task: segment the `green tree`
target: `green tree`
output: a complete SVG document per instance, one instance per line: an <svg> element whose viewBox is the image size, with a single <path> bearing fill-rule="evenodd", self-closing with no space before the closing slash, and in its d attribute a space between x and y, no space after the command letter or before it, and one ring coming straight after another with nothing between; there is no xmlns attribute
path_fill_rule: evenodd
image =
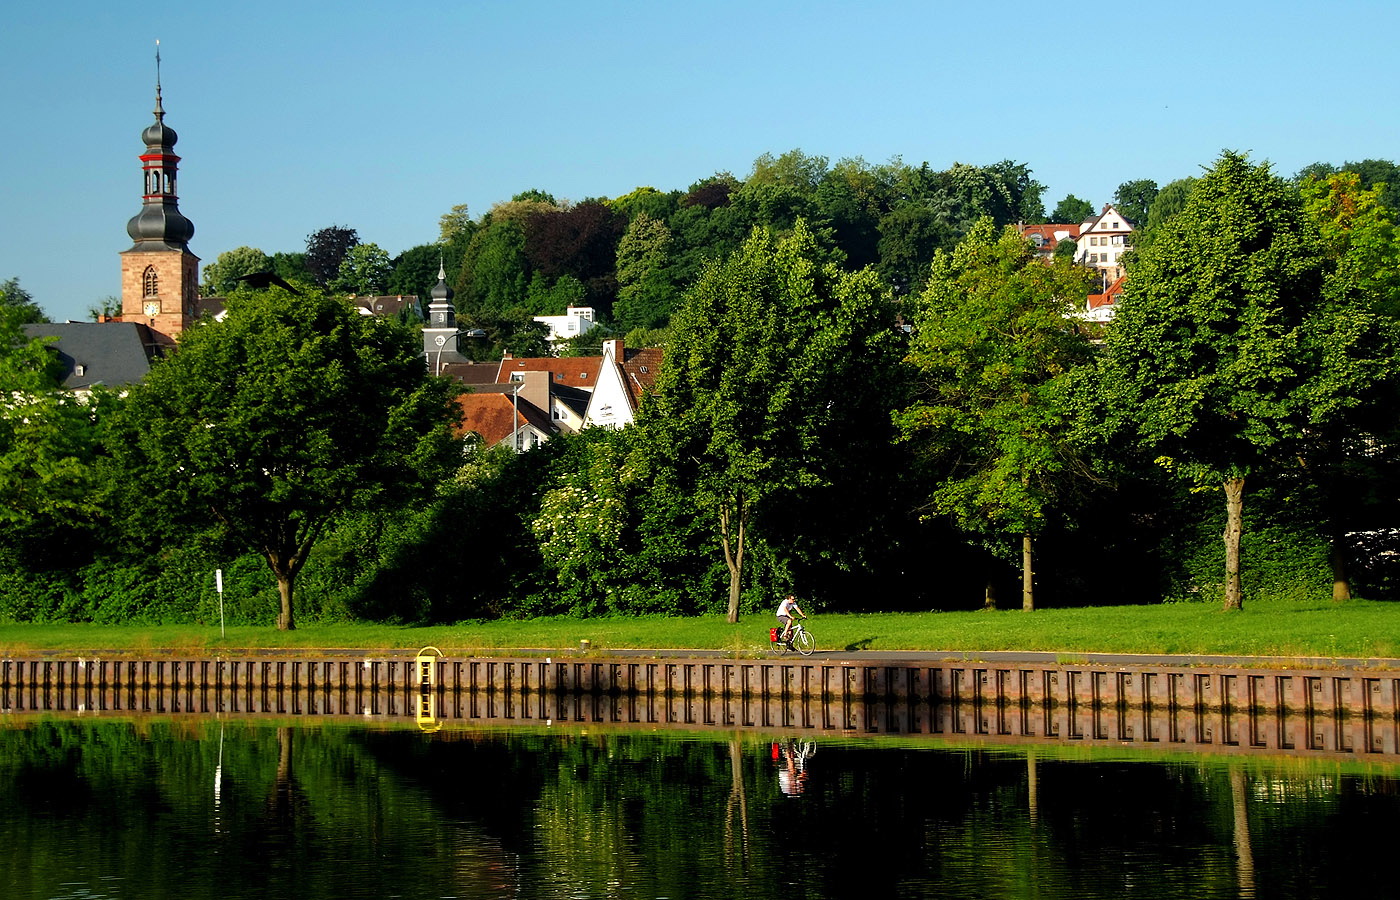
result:
<svg viewBox="0 0 1400 900"><path fill-rule="evenodd" d="M272 271L272 259L264 252L256 248L242 246L220 254L214 262L204 267L201 289L205 296L226 296L240 287L239 279L245 275Z"/></svg>
<svg viewBox="0 0 1400 900"><path fill-rule="evenodd" d="M1141 179L1121 183L1114 194L1114 205L1120 214L1136 225L1140 227L1148 221L1151 208L1159 192L1158 184L1152 179Z"/></svg>
<svg viewBox="0 0 1400 900"><path fill-rule="evenodd" d="M1187 177L1170 182L1161 188L1150 207L1145 225L1149 230L1155 228L1179 213L1184 209L1192 191L1200 179L1193 177Z"/></svg>
<svg viewBox="0 0 1400 900"><path fill-rule="evenodd" d="M439 244L450 244L465 237L469 238L471 233L475 228L475 224L470 216L467 204L457 204L440 217L439 223L440 231Z"/></svg>
<svg viewBox="0 0 1400 900"><path fill-rule="evenodd" d="M29 292L20 286L18 278L12 277L0 283L0 310L8 310L16 315L15 324L33 324L48 323L48 317Z"/></svg>
<svg viewBox="0 0 1400 900"><path fill-rule="evenodd" d="M179 352L157 365L131 393L119 421L120 439L113 444L125 501L153 527L207 530L262 556L276 578L280 600L279 629L294 628L294 585L315 542L329 523L342 512L381 507L430 489L450 455L449 382L426 375L416 338L409 329L381 318L361 316L341 300L314 294L296 297L281 291L267 291L231 300L226 320L201 324L183 334Z"/></svg>
<svg viewBox="0 0 1400 900"><path fill-rule="evenodd" d="M666 223L640 211L629 225L618 245L616 260L618 299L614 309L614 319L622 330L660 327L668 320L677 300L678 293L670 277L669 269L672 235Z"/></svg>
<svg viewBox="0 0 1400 900"><path fill-rule="evenodd" d="M915 401L896 416L903 437L940 478L926 509L950 517L964 530L995 541L1006 534L1020 538L1024 610L1035 609L1032 569L1033 541L1075 480L1087 473L1072 443L1074 416L1068 399L1073 371L1090 360L1091 345L1067 316L1088 294L1093 275L1064 261L1047 266L1012 226L997 230L990 219L980 221L952 254L938 253L928 285L919 299L908 360L915 368Z"/></svg>
<svg viewBox="0 0 1400 900"><path fill-rule="evenodd" d="M409 248L393 260L391 273L386 284L385 294L419 296L421 302L426 303L432 288L437 282L440 263L445 265L446 254L441 244L426 244Z"/></svg>
<svg viewBox="0 0 1400 900"><path fill-rule="evenodd" d="M121 314L121 299L114 295L107 295L87 308L88 317L95 322L99 322L107 318L119 318Z"/></svg>
<svg viewBox="0 0 1400 900"><path fill-rule="evenodd" d="M736 254L707 268L671 321L671 339L655 397L644 405L638 421L646 431L661 490L691 497L712 522L729 576L728 619L737 622L750 525L765 503L775 494L821 483L825 439L840 427L845 410L838 399L895 338L889 299L872 269L848 274L827 263L810 230L800 221L790 235L779 239L766 229L757 229Z"/></svg>
<svg viewBox="0 0 1400 900"><path fill-rule="evenodd" d="M1393 412L1397 399L1396 367L1400 352L1400 236L1390 211L1379 202L1383 186L1363 188L1361 176L1349 170L1327 176L1305 178L1299 186L1307 216L1317 230L1330 265L1324 292L1329 329L1311 336L1325 351L1340 350L1354 357L1356 368L1370 370L1366 395L1355 397L1357 407L1325 426L1309 427L1300 460L1304 477L1319 490L1324 534L1329 541L1334 600L1350 599L1352 588L1346 533L1387 526L1393 519L1397 463L1395 455L1400 439Z"/></svg>
<svg viewBox="0 0 1400 900"><path fill-rule="evenodd" d="M1070 193L1059 202L1049 217L1051 222L1063 224L1079 224L1094 215L1095 208L1089 201L1081 199Z"/></svg>
<svg viewBox="0 0 1400 900"><path fill-rule="evenodd" d="M98 454L100 422L115 400L102 391L80 397L59 388L57 357L48 347L49 338L26 338L20 326L27 323L24 309L0 306L0 421L0 526L26 525L71 514L88 520L98 511L91 468Z"/></svg>
<svg viewBox="0 0 1400 900"><path fill-rule="evenodd" d="M307 264L307 254L302 252L275 252L271 258L272 271L289 283L296 283L300 282L315 283L315 277Z"/></svg>
<svg viewBox="0 0 1400 900"><path fill-rule="evenodd" d="M1241 608L1240 542L1246 479L1297 456L1308 429L1326 427L1353 409L1372 374L1356 355L1365 353L1364 324L1343 322L1322 302L1325 262L1316 233L1303 212L1299 196L1265 165L1254 166L1240 153L1226 152L1193 188L1183 210L1163 223L1150 245L1140 251L1108 337L1099 381L1116 419L1125 423L1176 472L1200 486L1219 485L1226 500L1224 608Z"/></svg>
<svg viewBox="0 0 1400 900"><path fill-rule="evenodd" d="M927 280L929 267L936 251L950 246L956 241L952 230L929 206L919 203L906 203L894 209L880 220L878 227L880 235L878 246L879 262L876 269L899 296L919 292Z"/></svg>
<svg viewBox="0 0 1400 900"><path fill-rule="evenodd" d="M508 217L495 217L475 233L464 255L456 287L458 309L469 317L501 317L514 308L523 308L531 275L525 253L525 233L520 224Z"/></svg>
<svg viewBox="0 0 1400 900"><path fill-rule="evenodd" d="M393 265L388 253L374 243L361 243L349 248L340 263L337 276L331 283L332 289L358 295L379 295L383 293L393 272Z"/></svg>
<svg viewBox="0 0 1400 900"><path fill-rule="evenodd" d="M608 201L611 207L626 217L629 222L643 212L655 219L665 221L677 210L682 193L678 191L662 192L651 186L640 186L630 193Z"/></svg>
<svg viewBox="0 0 1400 900"><path fill-rule="evenodd" d="M1358 162L1345 162L1340 171L1356 173L1360 177L1362 186L1368 189L1377 188L1380 203L1395 214L1400 215L1400 167L1390 160L1368 159Z"/></svg>

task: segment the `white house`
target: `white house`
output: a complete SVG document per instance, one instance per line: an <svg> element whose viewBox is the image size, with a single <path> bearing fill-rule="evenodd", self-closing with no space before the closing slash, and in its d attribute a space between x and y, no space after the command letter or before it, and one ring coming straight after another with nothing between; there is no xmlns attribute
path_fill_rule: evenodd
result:
<svg viewBox="0 0 1400 900"><path fill-rule="evenodd" d="M595 310L591 307L574 307L570 306L564 316L537 316L532 319L545 325L547 329L547 339L552 347L560 342L586 333L595 326Z"/></svg>
<svg viewBox="0 0 1400 900"><path fill-rule="evenodd" d="M633 422L643 395L653 390L663 357L663 350L655 348L628 351L622 339L603 341L603 356L595 387L588 403L583 422L584 426L625 427Z"/></svg>
<svg viewBox="0 0 1400 900"><path fill-rule="evenodd" d="M1124 274L1121 258L1125 252L1131 248L1131 234L1134 228L1131 222L1125 218L1110 204L1097 216L1091 217L1081 224L1077 241L1078 247L1075 258L1076 263L1101 270L1105 283L1111 283Z"/></svg>

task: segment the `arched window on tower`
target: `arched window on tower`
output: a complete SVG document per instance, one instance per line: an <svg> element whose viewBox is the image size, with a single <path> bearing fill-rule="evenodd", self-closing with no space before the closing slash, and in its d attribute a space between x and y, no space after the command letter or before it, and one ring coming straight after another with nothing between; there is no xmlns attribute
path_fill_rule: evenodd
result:
<svg viewBox="0 0 1400 900"><path fill-rule="evenodd" d="M158 276L154 266L148 266L143 273L143 295L146 297L153 297L158 296L159 291Z"/></svg>

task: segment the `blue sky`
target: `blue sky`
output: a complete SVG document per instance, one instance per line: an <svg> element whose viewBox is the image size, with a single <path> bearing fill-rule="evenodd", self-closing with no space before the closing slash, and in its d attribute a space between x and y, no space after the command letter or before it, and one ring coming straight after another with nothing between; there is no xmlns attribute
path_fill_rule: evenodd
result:
<svg viewBox="0 0 1400 900"><path fill-rule="evenodd" d="M1400 32L1400 4L1358 0L1144 4L889 2L556 2L549 0L368 3L266 2L140 6L83 1L21 4L6 11L0 31L4 176L0 183L0 279L16 277L54 319L83 318L88 305L120 291L118 253L130 246L124 223L140 209L140 133L153 118L155 40L160 40L166 121L180 134L180 204L197 229L191 247L206 263L243 244L271 252L303 250L307 234L329 225L347 225L392 254L437 238L439 216L463 202L474 216L530 187L572 200L625 194L636 187L682 188L719 170L745 177L757 155L799 148L808 154L946 166L1011 159L1028 164L1044 185L1047 209L1069 193L1102 205L1123 180L1195 175L1225 148L1244 150L1289 175L1310 162L1400 158L1394 39Z"/></svg>

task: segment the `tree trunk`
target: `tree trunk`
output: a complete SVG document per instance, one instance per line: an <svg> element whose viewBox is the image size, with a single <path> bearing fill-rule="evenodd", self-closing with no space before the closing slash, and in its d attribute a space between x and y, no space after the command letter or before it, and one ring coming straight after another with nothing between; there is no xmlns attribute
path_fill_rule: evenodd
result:
<svg viewBox="0 0 1400 900"><path fill-rule="evenodd" d="M1022 535L1022 583L1023 611L1034 611L1035 607L1034 594L1033 554L1033 542L1032 537L1028 532Z"/></svg>
<svg viewBox="0 0 1400 900"><path fill-rule="evenodd" d="M739 498L732 513L728 507L722 506L720 512L721 542L725 561L730 577L727 617L729 624L738 624L741 581L744 550L745 520L746 516L743 500Z"/></svg>
<svg viewBox="0 0 1400 900"><path fill-rule="evenodd" d="M1242 610L1242 590L1240 549L1242 530L1242 514L1245 479L1241 477L1231 477L1225 479L1223 486L1226 499L1227 517L1224 533L1225 557L1225 585L1224 610Z"/></svg>
<svg viewBox="0 0 1400 900"><path fill-rule="evenodd" d="M280 610L276 627L280 630L295 630L293 611L293 576L277 573L277 580L278 590L280 601Z"/></svg>
<svg viewBox="0 0 1400 900"><path fill-rule="evenodd" d="M997 610L997 601L996 588L993 579L989 577L987 580L984 597L984 610Z"/></svg>
<svg viewBox="0 0 1400 900"><path fill-rule="evenodd" d="M1329 553L1329 563L1333 577L1332 598L1334 602L1341 602L1352 599L1350 579L1343 537L1339 534L1333 536L1330 542Z"/></svg>

